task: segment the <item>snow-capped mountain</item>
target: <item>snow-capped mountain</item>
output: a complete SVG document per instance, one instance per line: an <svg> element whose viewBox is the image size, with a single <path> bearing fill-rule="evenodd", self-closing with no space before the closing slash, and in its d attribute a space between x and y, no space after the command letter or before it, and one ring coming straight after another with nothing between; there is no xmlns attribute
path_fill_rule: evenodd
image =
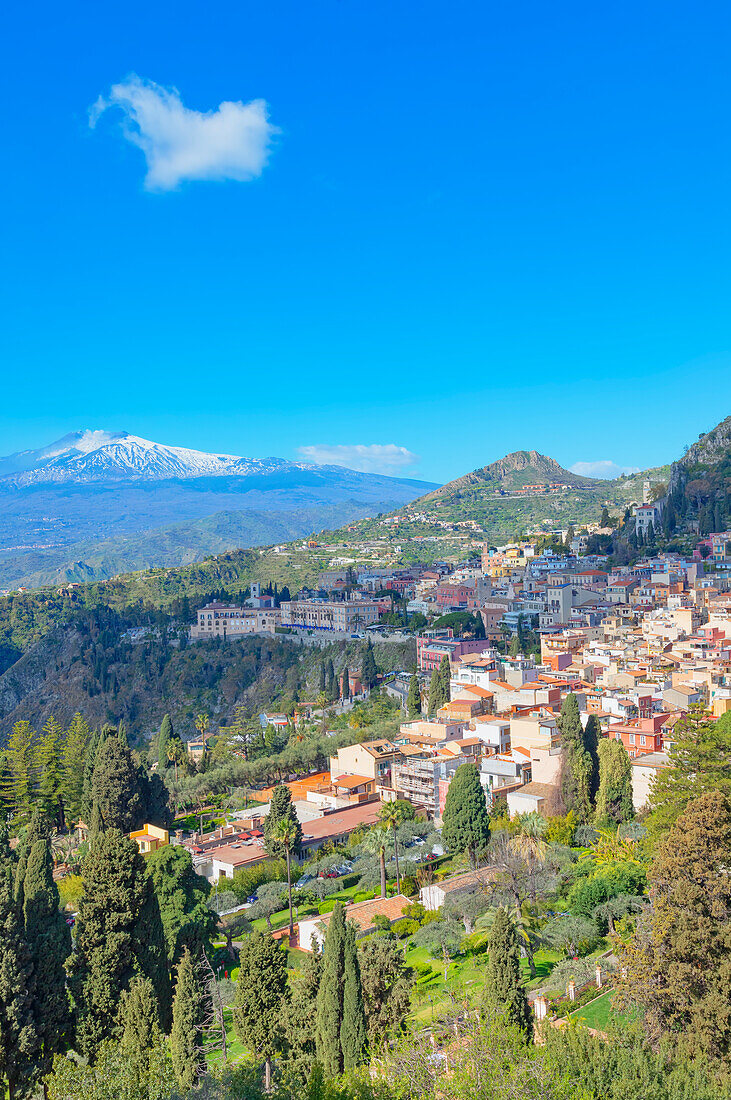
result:
<svg viewBox="0 0 731 1100"><path fill-rule="evenodd" d="M182 447L164 445L124 432L84 430L63 437L50 445L0 458L0 586L56 576L59 581L75 578L98 579L116 574L128 564L130 568L192 561L227 547L277 542L288 531L294 537L391 510L437 487L425 482L351 470L341 466L300 463L277 458L252 459L228 454L213 454ZM134 538L135 551L131 557L129 539Z"/></svg>
<svg viewBox="0 0 731 1100"><path fill-rule="evenodd" d="M19 486L46 484L140 480L150 481L218 476L248 477L288 469L308 469L306 465L275 458L251 459L229 454L213 454L186 448L161 444L124 432L115 433L86 429L66 436L47 447L17 453L0 459L0 478Z"/></svg>

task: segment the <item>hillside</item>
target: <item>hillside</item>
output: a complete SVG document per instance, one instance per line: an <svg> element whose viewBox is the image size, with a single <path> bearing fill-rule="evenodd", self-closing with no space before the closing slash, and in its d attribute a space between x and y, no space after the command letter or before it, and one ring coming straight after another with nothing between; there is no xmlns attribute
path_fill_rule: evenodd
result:
<svg viewBox="0 0 731 1100"><path fill-rule="evenodd" d="M529 486L558 484L570 487L592 488L601 482L574 474L560 466L554 459L532 450L513 452L503 458L454 480L419 499L424 502L449 499L468 488L483 487L499 490L518 490Z"/></svg>
<svg viewBox="0 0 731 1100"><path fill-rule="evenodd" d="M71 582L101 581L115 576L153 567L186 565L201 561L213 554L275 542L284 542L322 530L336 528L380 509L378 503L371 506L351 500L288 511L224 511L192 521L130 535L120 535L109 539L22 551L0 551L0 588L24 586L31 588Z"/></svg>
<svg viewBox="0 0 731 1100"><path fill-rule="evenodd" d="M731 417L727 417L709 432L701 434L698 439L673 466L670 477L670 492L664 505L663 524L667 531L692 527L702 535L731 528Z"/></svg>

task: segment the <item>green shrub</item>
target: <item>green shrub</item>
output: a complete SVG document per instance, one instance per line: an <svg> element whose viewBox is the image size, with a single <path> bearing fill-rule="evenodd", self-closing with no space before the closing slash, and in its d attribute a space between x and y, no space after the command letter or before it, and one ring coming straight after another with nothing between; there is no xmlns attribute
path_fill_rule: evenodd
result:
<svg viewBox="0 0 731 1100"><path fill-rule="evenodd" d="M83 881L81 875L67 875L57 881L61 908L72 908L75 910L80 900L83 889Z"/></svg>
<svg viewBox="0 0 731 1100"><path fill-rule="evenodd" d="M576 915L590 916L598 905L620 895L638 895L643 893L646 887L646 874L644 868L630 863L618 863L597 869L592 875L580 879L574 883L569 891L567 899L570 910Z"/></svg>
<svg viewBox="0 0 731 1100"><path fill-rule="evenodd" d="M286 864L284 860L271 859L247 868L242 868L236 871L230 885L232 890L241 901L245 901L247 897L255 893L259 887L268 882L287 881Z"/></svg>
<svg viewBox="0 0 731 1100"><path fill-rule="evenodd" d="M419 930L419 921L402 918L391 925L391 930L398 938L405 938L412 935Z"/></svg>

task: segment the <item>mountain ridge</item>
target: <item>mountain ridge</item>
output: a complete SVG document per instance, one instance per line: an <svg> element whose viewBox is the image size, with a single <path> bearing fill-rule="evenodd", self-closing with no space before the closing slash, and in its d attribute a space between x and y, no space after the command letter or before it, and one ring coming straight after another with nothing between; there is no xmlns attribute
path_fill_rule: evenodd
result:
<svg viewBox="0 0 731 1100"><path fill-rule="evenodd" d="M320 470L337 471L340 467L292 461L271 456L257 459L224 453L206 452L179 446L162 444L125 432L113 433L98 429L84 429L65 436L46 447L19 452L0 458L0 478L18 486L37 484L72 483L102 481L185 479L189 478L235 476L245 477L285 470Z"/></svg>

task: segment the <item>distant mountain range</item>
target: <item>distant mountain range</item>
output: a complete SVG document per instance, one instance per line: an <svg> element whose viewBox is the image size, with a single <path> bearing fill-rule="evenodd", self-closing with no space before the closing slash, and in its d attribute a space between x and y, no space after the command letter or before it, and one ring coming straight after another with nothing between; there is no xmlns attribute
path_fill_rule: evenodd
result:
<svg viewBox="0 0 731 1100"><path fill-rule="evenodd" d="M193 562L224 549L277 542L395 508L436 487L431 483L356 471L338 466L293 462L278 458L253 459L161 444L122 432L83 430L68 435L50 445L0 458L0 588L83 579L102 579L120 572L155 565L173 565Z"/></svg>

